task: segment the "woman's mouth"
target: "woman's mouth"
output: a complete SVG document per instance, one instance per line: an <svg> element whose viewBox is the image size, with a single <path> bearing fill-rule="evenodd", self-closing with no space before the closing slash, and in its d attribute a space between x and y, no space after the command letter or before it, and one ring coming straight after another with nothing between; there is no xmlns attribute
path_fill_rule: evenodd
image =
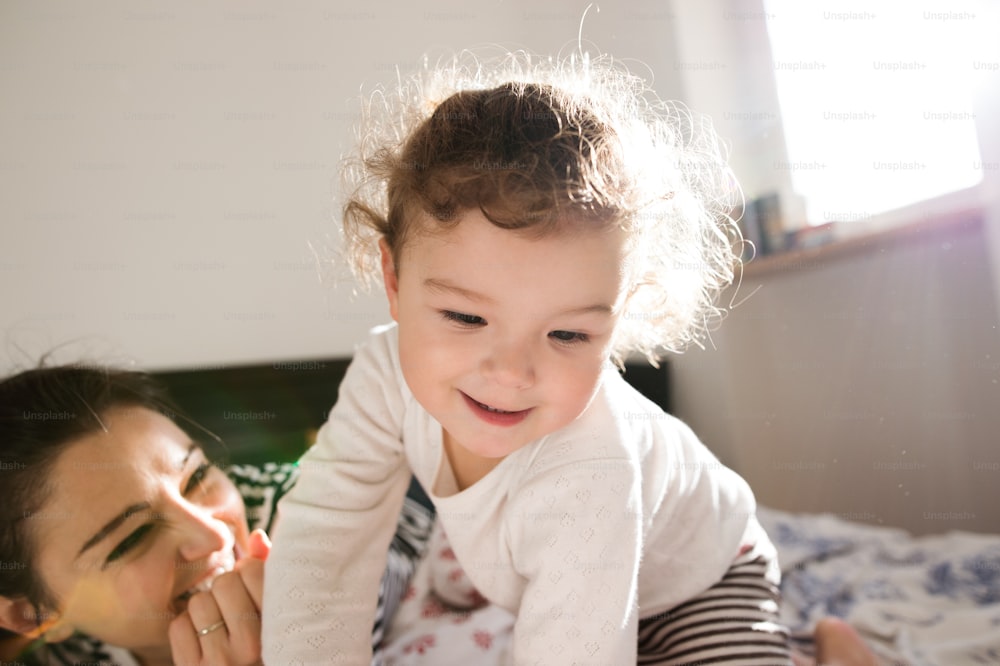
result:
<svg viewBox="0 0 1000 666"><path fill-rule="evenodd" d="M233 569L238 558L235 549L222 556L214 558L214 562L204 568L208 573L202 576L196 583L174 598L173 604L175 612L179 614L185 610L191 597L198 593L211 591L215 579Z"/></svg>
<svg viewBox="0 0 1000 666"><path fill-rule="evenodd" d="M208 576L204 578L195 585L177 597L177 601L185 602L196 593L210 591L215 579L228 571L224 567L220 566L214 569Z"/></svg>
<svg viewBox="0 0 1000 666"><path fill-rule="evenodd" d="M471 410L482 420L493 425L507 426L511 426L519 424L526 418L533 408L521 410L513 411L504 410L478 401L472 398L463 392L460 392Z"/></svg>

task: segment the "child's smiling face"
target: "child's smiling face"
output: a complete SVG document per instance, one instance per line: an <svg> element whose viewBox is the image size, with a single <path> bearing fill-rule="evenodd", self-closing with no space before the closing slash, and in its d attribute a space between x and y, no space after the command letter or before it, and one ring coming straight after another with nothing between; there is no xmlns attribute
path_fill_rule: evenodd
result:
<svg viewBox="0 0 1000 666"><path fill-rule="evenodd" d="M401 365L407 384L420 404L443 426L445 439L480 458L498 459L572 422L584 411L597 391L602 371L608 362L613 335L626 301L626 234L619 230L570 230L539 238L493 226L479 211L467 211L452 230L430 233L417 230L401 251L397 271L383 242L383 269L391 314L399 324Z"/></svg>

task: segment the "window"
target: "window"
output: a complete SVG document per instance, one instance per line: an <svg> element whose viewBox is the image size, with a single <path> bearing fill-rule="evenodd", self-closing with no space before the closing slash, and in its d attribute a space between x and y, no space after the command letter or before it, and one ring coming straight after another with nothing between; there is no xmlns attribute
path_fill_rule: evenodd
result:
<svg viewBox="0 0 1000 666"><path fill-rule="evenodd" d="M976 17L975 5L920 1L847 3L811 0L764 0L778 98L782 113L788 162L775 167L789 169L793 190L805 198L807 222L852 221L979 184L983 175L973 107L974 86L979 74L974 46L985 17Z"/></svg>

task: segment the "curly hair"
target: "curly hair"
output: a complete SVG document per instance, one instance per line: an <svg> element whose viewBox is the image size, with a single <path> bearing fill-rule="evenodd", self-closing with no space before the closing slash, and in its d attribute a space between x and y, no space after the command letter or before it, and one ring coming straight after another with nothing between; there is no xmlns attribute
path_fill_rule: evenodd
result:
<svg viewBox="0 0 1000 666"><path fill-rule="evenodd" d="M443 65L425 67L392 90L379 89L365 100L356 152L346 160L342 176L348 197L343 214L343 246L355 275L367 287L380 271L378 240L384 237L398 266L401 251L414 235L453 227L465 211L478 209L496 226L542 236L585 226L604 228L619 226L628 233L633 274L630 299L616 330L614 353L616 360L633 351L655 362L663 351L680 351L690 342L698 343L725 311L716 305L719 292L732 281L740 260L742 237L731 214L741 200L741 192L727 164L727 157L708 119L692 113L679 103L660 100L644 81L607 56L574 55L563 59L539 59L520 51L485 63L466 51Z"/></svg>

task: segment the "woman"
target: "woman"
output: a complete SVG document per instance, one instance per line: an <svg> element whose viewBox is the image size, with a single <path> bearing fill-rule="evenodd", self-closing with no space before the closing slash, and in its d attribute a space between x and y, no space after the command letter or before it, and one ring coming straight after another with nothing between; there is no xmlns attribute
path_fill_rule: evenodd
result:
<svg viewBox="0 0 1000 666"><path fill-rule="evenodd" d="M276 502L295 481L297 471L293 465L233 466L224 471L211 463L202 447L174 422L172 406L160 387L147 374L64 365L27 371L0 382L0 476L5 495L0 514L4 527L0 541L0 626L16 635L17 651L0 651L2 657L26 663L61 664L257 664L260 659L260 613L263 564L270 547L264 530L270 529ZM417 501L405 500L382 588L379 619L390 616L425 545L433 517ZM383 629L378 622L372 639L377 646Z"/></svg>

